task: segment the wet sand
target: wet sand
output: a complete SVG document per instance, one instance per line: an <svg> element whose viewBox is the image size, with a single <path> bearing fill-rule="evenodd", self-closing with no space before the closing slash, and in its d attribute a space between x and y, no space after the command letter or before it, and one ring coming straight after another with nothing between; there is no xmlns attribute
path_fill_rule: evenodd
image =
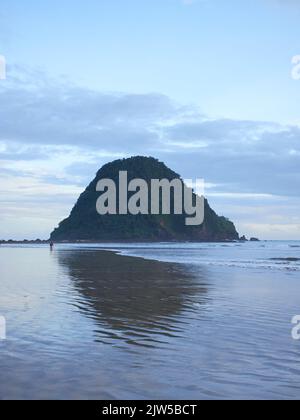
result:
<svg viewBox="0 0 300 420"><path fill-rule="evenodd" d="M0 252L1 277L0 288L0 314L7 318L7 341L0 341L0 399L244 399L277 398L296 399L300 398L300 358L299 343L291 340L291 319L299 309L300 288L297 273L281 271L260 271L229 267L210 267L188 263L170 263L125 256L103 250L68 247L56 248L51 252L46 246L17 248L1 247ZM167 250L174 260L184 256L183 250ZM220 249L224 256L228 248Z"/></svg>

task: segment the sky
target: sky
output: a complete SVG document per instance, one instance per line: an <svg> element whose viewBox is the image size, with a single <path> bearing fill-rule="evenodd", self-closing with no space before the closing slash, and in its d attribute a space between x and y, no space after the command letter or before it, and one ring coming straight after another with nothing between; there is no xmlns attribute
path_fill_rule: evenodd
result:
<svg viewBox="0 0 300 420"><path fill-rule="evenodd" d="M206 183L206 194L214 210L234 221L241 235L256 236L262 239L300 239L299 189L300 181L300 117L299 113L300 81L293 72L292 58L300 54L300 0L290 0L133 0L44 0L1 0L0 17L0 54L6 61L6 79L0 82L0 239L47 239L55 226L68 215L77 198L101 166L109 161L138 154L157 157L185 178L203 178Z"/></svg>

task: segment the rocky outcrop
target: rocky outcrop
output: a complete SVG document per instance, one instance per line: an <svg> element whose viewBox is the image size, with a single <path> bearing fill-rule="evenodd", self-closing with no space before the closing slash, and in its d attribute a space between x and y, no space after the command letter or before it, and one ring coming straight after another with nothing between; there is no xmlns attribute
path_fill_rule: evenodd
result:
<svg viewBox="0 0 300 420"><path fill-rule="evenodd" d="M111 241L228 241L239 240L239 236L233 223L226 218L218 216L211 208L205 199L205 216L203 224L199 226L185 226L186 214L180 215L176 214L164 215L108 215L100 216L96 210L96 203L100 193L96 191L96 185L100 179L112 179L118 184L119 171L128 171L128 181L136 178L143 179L149 185L152 179L165 179L172 180L180 177L163 163L153 158L143 157L134 157L129 159L117 160L102 167L98 172L95 178L81 195L71 212L70 216L61 222L51 235L51 241L84 241L88 242Z"/></svg>

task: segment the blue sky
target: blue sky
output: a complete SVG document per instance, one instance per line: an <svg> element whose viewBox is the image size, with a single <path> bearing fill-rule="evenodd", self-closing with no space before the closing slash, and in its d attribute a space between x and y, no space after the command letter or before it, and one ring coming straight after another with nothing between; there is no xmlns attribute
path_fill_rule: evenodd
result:
<svg viewBox="0 0 300 420"><path fill-rule="evenodd" d="M212 205L218 212L232 218L241 234L273 239L300 239L299 192L300 179L299 114L300 82L291 78L292 56L300 54L300 3L295 0L201 0L145 0L29 1L2 0L0 14L0 52L7 60L7 79L0 82L0 133L1 215L0 238L46 237L61 218L66 217L78 195L102 164L115 158L139 153L159 157L185 177L205 179L209 186L207 194Z"/></svg>

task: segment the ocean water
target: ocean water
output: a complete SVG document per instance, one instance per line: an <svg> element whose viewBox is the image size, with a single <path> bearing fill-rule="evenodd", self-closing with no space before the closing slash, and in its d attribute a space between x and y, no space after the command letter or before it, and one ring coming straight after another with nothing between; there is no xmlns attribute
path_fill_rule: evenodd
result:
<svg viewBox="0 0 300 420"><path fill-rule="evenodd" d="M292 318L300 313L300 241L275 242L207 244L129 244L57 245L52 253L47 246L0 246L0 315L6 318L6 340L0 340L0 399L300 399L300 342L292 338Z"/></svg>

